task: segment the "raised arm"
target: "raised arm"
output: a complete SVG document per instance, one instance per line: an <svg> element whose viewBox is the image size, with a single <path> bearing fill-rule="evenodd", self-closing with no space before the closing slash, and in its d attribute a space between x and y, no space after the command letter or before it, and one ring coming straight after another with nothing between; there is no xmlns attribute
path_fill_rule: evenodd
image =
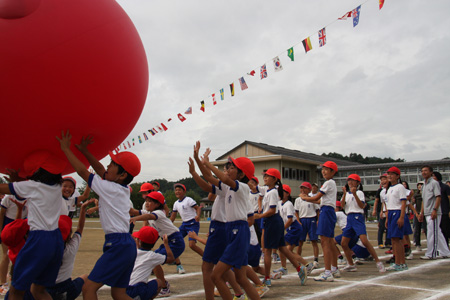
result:
<svg viewBox="0 0 450 300"><path fill-rule="evenodd" d="M221 181L230 187L230 188L235 189L236 187L236 182L228 177L228 176L210 163L209 158L208 156L204 156L202 161L205 166L214 173L215 176Z"/></svg>
<svg viewBox="0 0 450 300"><path fill-rule="evenodd" d="M63 151L72 166L81 178L82 177L87 183L91 173L87 170L83 163L78 159L70 149L71 141L72 136L71 136L69 131L67 131L67 133L62 132L61 134L61 138L57 137L56 138L60 143L61 150Z"/></svg>
<svg viewBox="0 0 450 300"><path fill-rule="evenodd" d="M89 163L97 174L103 178L103 176L106 170L105 170L104 166L100 163L98 159L94 157L92 153L90 153L88 149L88 145L93 143L94 141L92 136L88 135L87 137L83 137L80 143L81 144L76 144L75 147L85 156Z"/></svg>
<svg viewBox="0 0 450 300"><path fill-rule="evenodd" d="M189 171L195 181L200 188L206 192L210 193L212 192L212 188L211 184L210 184L201 178L195 170L195 166L193 161L190 157L188 163L189 167Z"/></svg>
<svg viewBox="0 0 450 300"><path fill-rule="evenodd" d="M86 188L83 193L82 195L78 196L76 200L77 200L75 205L79 207L82 206L82 202L89 198L90 192L91 190L89 186L86 186Z"/></svg>
<svg viewBox="0 0 450 300"><path fill-rule="evenodd" d="M200 143L200 141L197 141L195 146L194 147L194 158L202 174L206 181L217 186L218 186L219 182L219 181L216 177L212 176L211 171L204 165L199 157ZM203 155L203 158L207 157L209 161L209 155L211 151L208 147Z"/></svg>
<svg viewBox="0 0 450 300"><path fill-rule="evenodd" d="M76 231L77 232L81 234L82 234L84 227L85 223L87 206L92 203L94 203L96 199L94 198L88 200L81 205L80 214Z"/></svg>

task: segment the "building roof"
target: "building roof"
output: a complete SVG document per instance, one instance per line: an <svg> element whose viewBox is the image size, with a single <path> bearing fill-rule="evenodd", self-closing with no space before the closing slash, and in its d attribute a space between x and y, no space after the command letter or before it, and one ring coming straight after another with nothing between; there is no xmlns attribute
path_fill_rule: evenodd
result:
<svg viewBox="0 0 450 300"><path fill-rule="evenodd" d="M276 155L282 155L280 156L290 157L307 161L317 164L321 164L329 160L332 160L338 164L338 166L356 166L361 164L344 160L326 157L311 153L304 152L297 150L287 149L282 147L269 145L267 144L249 141L244 141L244 142L235 147L224 154L220 156L216 159L217 161L226 159L232 152L246 144L263 149Z"/></svg>
<svg viewBox="0 0 450 300"><path fill-rule="evenodd" d="M371 169L375 169L386 170L393 166L400 167L398 168L411 167L421 167L425 165L435 166L437 165L441 166L442 165L449 165L450 163L450 159L442 159L440 160L415 161L407 162L392 162L388 163L370 164L362 164L350 166L344 166L339 170L348 170Z"/></svg>

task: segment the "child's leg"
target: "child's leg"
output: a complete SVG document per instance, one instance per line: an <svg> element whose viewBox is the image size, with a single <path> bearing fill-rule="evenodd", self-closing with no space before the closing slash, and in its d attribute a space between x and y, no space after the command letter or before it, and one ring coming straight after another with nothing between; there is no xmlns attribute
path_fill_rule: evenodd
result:
<svg viewBox="0 0 450 300"><path fill-rule="evenodd" d="M272 249L264 249L264 261L265 275L265 279L270 279L271 263L272 259L271 255L272 251Z"/></svg>
<svg viewBox="0 0 450 300"><path fill-rule="evenodd" d="M263 284L254 270L254 269L249 266L246 266L246 274L247 278L251 280L256 286L262 286Z"/></svg>
<svg viewBox="0 0 450 300"><path fill-rule="evenodd" d="M395 257L395 263L398 265L404 264L405 262L405 257L404 248L403 244L402 239L398 238L391 238L393 248L393 252Z"/></svg>
<svg viewBox="0 0 450 300"><path fill-rule="evenodd" d="M226 271L223 276L224 280L229 283L233 290L236 296L237 295L242 295L243 293L243 292L240 286L237 282L235 275L235 274L231 269L227 271Z"/></svg>
<svg viewBox="0 0 450 300"><path fill-rule="evenodd" d="M236 278L237 281L242 287L245 290L246 294L250 299L254 300L258 300L261 298L260 297L257 291L254 286L250 283L247 277L247 271L246 273L247 268L248 267L244 266L239 269L235 268L234 271Z"/></svg>
<svg viewBox="0 0 450 300"><path fill-rule="evenodd" d="M126 292L126 288L111 287L111 295L114 300L132 300L132 298L127 295Z"/></svg>
<svg viewBox="0 0 450 300"><path fill-rule="evenodd" d="M13 285L11 285L9 291L9 299L14 300L20 299L21 300L24 298L25 292L26 291L22 291L15 289Z"/></svg>
<svg viewBox="0 0 450 300"><path fill-rule="evenodd" d="M255 272L264 276L265 276L265 268L260 266L256 266L258 267L252 267L252 268L254 271Z"/></svg>
<svg viewBox="0 0 450 300"><path fill-rule="evenodd" d="M350 250L348 243L349 245L350 238L343 236L342 237L341 246L342 246L345 256L349 265L353 265L352 252L351 248Z"/></svg>
<svg viewBox="0 0 450 300"><path fill-rule="evenodd" d="M281 253L285 255L286 257L296 269L299 267L299 262L304 265L308 264L307 263L302 257L296 254L295 254L291 251L285 246L279 248L280 252Z"/></svg>
<svg viewBox="0 0 450 300"><path fill-rule="evenodd" d="M164 272L160 264L153 269L153 273L154 272L156 278L162 281L162 288L167 288L167 286L166 281L164 276Z"/></svg>
<svg viewBox="0 0 450 300"><path fill-rule="evenodd" d="M319 249L317 241L311 241L313 249L313 253L315 261L317 259L318 261L319 253Z"/></svg>
<svg viewBox="0 0 450 300"><path fill-rule="evenodd" d="M202 266L203 283L205 292L205 296L206 300L213 300L214 298L214 283L211 277L214 268L214 264L212 263L207 262L203 261Z"/></svg>
<svg viewBox="0 0 450 300"><path fill-rule="evenodd" d="M379 262L380 261L377 254L374 249L372 245L369 240L368 240L366 235L360 235L359 237L361 241L371 255L375 260L377 262Z"/></svg>
<svg viewBox="0 0 450 300"><path fill-rule="evenodd" d="M330 238L322 235L321 237L320 235L322 250L323 252L325 269L326 271L329 270L330 272L331 268L333 259L332 255L333 257L332 242L333 238Z"/></svg>
<svg viewBox="0 0 450 300"><path fill-rule="evenodd" d="M7 254L8 249L7 246L2 243L1 245L2 247L3 255L0 264L0 284L3 284L7 282L7 275L9 263L9 258Z"/></svg>
<svg viewBox="0 0 450 300"><path fill-rule="evenodd" d="M227 286L223 277L224 273L231 269L231 266L219 261L219 262L215 267L213 271L211 276L212 280L216 286L223 300L231 300L234 298L233 297Z"/></svg>
<svg viewBox="0 0 450 300"><path fill-rule="evenodd" d="M203 252L205 251L199 247L198 247L195 240L189 240L189 247L194 251L201 256L203 256Z"/></svg>
<svg viewBox="0 0 450 300"><path fill-rule="evenodd" d="M281 266L286 269L286 256L280 251L279 255L281 263Z"/></svg>
<svg viewBox="0 0 450 300"><path fill-rule="evenodd" d="M297 253L300 257L302 253L302 249L304 241L299 241L299 245L297 251Z"/></svg>
<svg viewBox="0 0 450 300"><path fill-rule="evenodd" d="M87 278L85 281L85 282L82 289L83 299L86 300L94 300L98 299L97 296L97 292L103 285L103 283L99 283L92 281Z"/></svg>

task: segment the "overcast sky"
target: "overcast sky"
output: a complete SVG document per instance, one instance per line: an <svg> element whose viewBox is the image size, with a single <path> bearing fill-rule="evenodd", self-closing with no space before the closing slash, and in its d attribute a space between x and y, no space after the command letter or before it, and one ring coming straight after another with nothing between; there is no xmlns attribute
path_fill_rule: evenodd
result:
<svg viewBox="0 0 450 300"><path fill-rule="evenodd" d="M147 102L141 116L129 138L135 137L163 122L169 131L156 135L130 149L141 158L143 169L135 181L140 182L157 178L175 180L189 176L187 163L195 140L201 140L202 146L212 148L212 160L246 140L254 141L318 154L336 152L346 155L353 152L368 156L403 158L407 161L437 159L449 156L450 103L449 99L450 79L450 18L450 2L446 0L425 1L421 0L397 1L387 0L382 10L378 10L378 0L369 0L362 5L359 25L353 28L351 19L333 22L365 0L265 1L257 0L235 1L177 0L169 1L117 0L132 20L140 34L147 54L150 78ZM326 25L327 44L319 49L317 32ZM221 88L225 89L225 100L213 106L210 94L218 95ZM191 105L194 112L182 124L177 118L177 113L183 113ZM305 55L301 41L310 35L313 49ZM280 56L284 70L274 73L272 58ZM260 80L259 67L267 63L268 78ZM243 75L249 87L245 92L240 90L238 80ZM285 52L294 45L295 62L291 62ZM229 87L230 82L235 82L236 97L230 98ZM205 100L206 112L200 112L200 100ZM256 71L254 78L246 74L252 70Z"/></svg>

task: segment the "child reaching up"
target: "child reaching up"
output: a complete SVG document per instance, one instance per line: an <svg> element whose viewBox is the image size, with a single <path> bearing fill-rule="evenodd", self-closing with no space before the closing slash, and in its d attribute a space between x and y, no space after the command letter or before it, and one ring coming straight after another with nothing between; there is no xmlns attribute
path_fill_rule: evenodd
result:
<svg viewBox="0 0 450 300"><path fill-rule="evenodd" d="M105 241L103 249L103 254L98 260L83 286L83 299L97 299L97 290L105 284L111 286L111 294L113 299L131 299L126 293L131 273L133 269L135 259L137 254L135 242L129 233L130 190L127 185L140 173L141 165L137 156L130 152L122 152L115 155L110 151L111 162L106 168L88 151L88 145L93 143L93 137L83 138L80 144L75 146L85 156L97 175L91 174L81 161L74 154L70 149L71 141L71 135L67 130L67 133L62 132L61 138L57 137L60 143L61 149L78 175L88 182L88 186L99 196L99 209L100 221L105 234Z"/></svg>

